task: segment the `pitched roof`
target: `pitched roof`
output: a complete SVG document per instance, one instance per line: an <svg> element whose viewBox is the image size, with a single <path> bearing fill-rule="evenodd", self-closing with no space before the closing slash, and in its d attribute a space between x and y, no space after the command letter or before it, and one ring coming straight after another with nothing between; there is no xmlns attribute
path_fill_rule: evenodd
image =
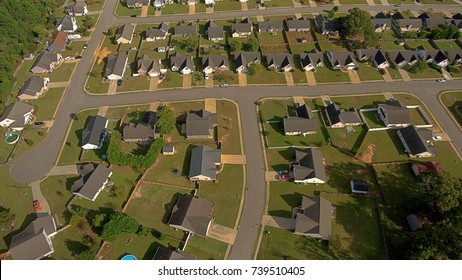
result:
<svg viewBox="0 0 462 280"><path fill-rule="evenodd" d="M65 14L63 18L62 18L58 24L58 26L61 26L60 31L73 31L74 29L75 18L69 15Z"/></svg>
<svg viewBox="0 0 462 280"><path fill-rule="evenodd" d="M295 232L303 234L317 234L321 235L325 239L329 239L331 234L331 216L332 206L331 202L325 199L320 196L312 197L302 196L302 202L300 206L302 213L297 213L296 220Z"/></svg>
<svg viewBox="0 0 462 280"><path fill-rule="evenodd" d="M428 50L422 49L424 50L418 50L418 52L423 59L426 60L433 60L433 61L438 64L448 59L447 58L444 53L440 50Z"/></svg>
<svg viewBox="0 0 462 280"><path fill-rule="evenodd" d="M313 114L311 108L309 107L305 104L302 105L297 107L296 110L296 115L301 118L305 118L309 119L313 118Z"/></svg>
<svg viewBox="0 0 462 280"><path fill-rule="evenodd" d="M425 18L423 19L423 23L427 28L431 28L440 26L444 26L448 24L448 23L447 19L441 18L436 18L432 17L434 18Z"/></svg>
<svg viewBox="0 0 462 280"><path fill-rule="evenodd" d="M88 120L88 122L85 128L83 129L82 134L82 146L86 144L88 144L99 145L103 139L108 120L107 118L97 115L95 116L90 116Z"/></svg>
<svg viewBox="0 0 462 280"><path fill-rule="evenodd" d="M423 24L421 19L398 19L394 21L396 22L396 24L401 28L406 28L410 26L411 26L414 28L422 28Z"/></svg>
<svg viewBox="0 0 462 280"><path fill-rule="evenodd" d="M417 155L422 153L427 152L434 154L435 152L434 147L430 147L427 143L427 141L431 140L431 131L427 129L417 129L415 126L411 125L406 127L399 130L402 137L409 149L409 153L413 155ZM430 135L430 139L428 139L428 134Z"/></svg>
<svg viewBox="0 0 462 280"><path fill-rule="evenodd" d="M35 260L53 251L53 249L48 242L47 237L55 233L56 231L56 224L52 216L48 215L39 217L30 224L20 233L14 236L13 237L10 245L9 252L14 260Z"/></svg>
<svg viewBox="0 0 462 280"><path fill-rule="evenodd" d="M182 24L175 26L174 30L174 34L177 35L195 35L196 33L196 23L194 22L192 22L188 24Z"/></svg>
<svg viewBox="0 0 462 280"><path fill-rule="evenodd" d="M34 96L42 90L44 86L45 82L45 78L41 77L33 76L24 83L19 92L19 95L27 95Z"/></svg>
<svg viewBox="0 0 462 280"><path fill-rule="evenodd" d="M326 107L326 111L329 119L332 125L339 123L347 124L348 123L360 123L362 122L356 109L354 108L351 109L346 111L344 110L340 110L337 104L333 103L332 103L327 106Z"/></svg>
<svg viewBox="0 0 462 280"><path fill-rule="evenodd" d="M195 197L189 194L184 194L179 197L174 207L173 207L171 215L168 222L169 225L175 225L180 226L189 230L193 233L202 236L206 236L209 226L212 220L211 213L213 208L213 204L207 200L201 198Z"/></svg>
<svg viewBox="0 0 462 280"><path fill-rule="evenodd" d="M55 53L52 53L47 51L43 53L39 55L40 56L36 59L31 68L32 69L36 67L44 69L47 71L49 71L52 69L51 64L55 63L59 61L59 55Z"/></svg>
<svg viewBox="0 0 462 280"><path fill-rule="evenodd" d="M389 100L388 99L387 104L379 104L379 108L384 108L387 112L388 125L389 124L410 124L411 122L410 112L406 105L402 103L398 100Z"/></svg>
<svg viewBox="0 0 462 280"><path fill-rule="evenodd" d="M416 51L407 50L403 50L401 51L388 51L387 53L389 58L392 62L394 64L399 64L405 62L410 63L418 60L418 55Z"/></svg>
<svg viewBox="0 0 462 280"><path fill-rule="evenodd" d="M15 103L8 105L0 118L0 122L6 119L9 119L14 120L13 127L20 127L24 126L25 122L24 115L32 111L33 111L34 107L31 105L24 103L19 102L15 102Z"/></svg>
<svg viewBox="0 0 462 280"><path fill-rule="evenodd" d="M180 71L185 68L194 69L194 64L191 56L185 56L179 55L177 52L177 55L173 56L170 57L172 67L177 67Z"/></svg>
<svg viewBox="0 0 462 280"><path fill-rule="evenodd" d="M386 26L389 28L391 28L392 21L391 18L373 18L372 20L372 24L374 29L380 28L385 25Z"/></svg>
<svg viewBox="0 0 462 280"><path fill-rule="evenodd" d="M122 38L130 41L132 39L134 31L135 31L135 25L129 24L124 24L121 28L120 27L115 35L115 39L117 40L120 38Z"/></svg>
<svg viewBox="0 0 462 280"><path fill-rule="evenodd" d="M448 50L447 49L446 54L450 62L452 63L459 60L462 60L462 50Z"/></svg>
<svg viewBox="0 0 462 280"><path fill-rule="evenodd" d="M146 38L155 38L162 37L166 36L167 31L157 28L148 28L148 29L145 34L146 36Z"/></svg>
<svg viewBox="0 0 462 280"><path fill-rule="evenodd" d="M207 35L209 39L218 38L223 38L224 36L224 31L223 26L212 26L207 29Z"/></svg>
<svg viewBox="0 0 462 280"><path fill-rule="evenodd" d="M187 137L194 136L209 136L210 132L218 123L217 114L215 113L211 113L205 110L200 110L200 111L188 113L186 119L186 133Z"/></svg>
<svg viewBox="0 0 462 280"><path fill-rule="evenodd" d="M93 199L110 175L112 172L110 169L101 164L96 165L91 163L88 169L88 173L84 175L76 181L74 183L71 188L71 191L89 199Z"/></svg>
<svg viewBox="0 0 462 280"><path fill-rule="evenodd" d="M86 6L87 8L87 3L83 1L78 1L65 8L66 12L68 13L83 14L85 11ZM126 0L128 1L130 0ZM147 1L149 0L145 0Z"/></svg>
<svg viewBox="0 0 462 280"><path fill-rule="evenodd" d="M275 29L282 30L283 28L283 21L281 20L265 20L267 21L259 22L258 25L259 30L268 30Z"/></svg>
<svg viewBox="0 0 462 280"><path fill-rule="evenodd" d="M237 67L243 66L247 66L249 63L260 62L261 60L261 54L258 52L242 52L234 54L234 58L236 66Z"/></svg>
<svg viewBox="0 0 462 280"><path fill-rule="evenodd" d="M418 162L414 163L414 165L420 173L433 172L442 173L443 169L443 165L440 163L432 161L428 161L430 162Z"/></svg>
<svg viewBox="0 0 462 280"><path fill-rule="evenodd" d="M268 66L272 66L284 68L284 67L289 66L294 67L293 56L292 54L268 54L266 57Z"/></svg>
<svg viewBox="0 0 462 280"><path fill-rule="evenodd" d="M316 27L322 32L320 33L329 32L335 32L339 30L339 26L336 20L333 20L327 19L321 14L320 14L314 18L315 23Z"/></svg>
<svg viewBox="0 0 462 280"><path fill-rule="evenodd" d="M223 66L229 67L229 64L227 55L209 55L207 56L203 56L202 59L202 66L203 68L210 67L214 69Z"/></svg>
<svg viewBox="0 0 462 280"><path fill-rule="evenodd" d="M394 20L403 19L404 19L404 16L400 13L402 12L396 12L397 13L393 13L391 16Z"/></svg>
<svg viewBox="0 0 462 280"><path fill-rule="evenodd" d="M200 146L192 149L191 152L191 161L189 173L189 178L201 175L206 176L214 180L216 179L216 175L217 171L215 165L221 163L221 149L215 149L205 146Z"/></svg>
<svg viewBox="0 0 462 280"><path fill-rule="evenodd" d="M334 66L338 65L343 66L345 66L351 64L351 63L356 64L353 53L348 51L330 51L328 52L332 58Z"/></svg>
<svg viewBox="0 0 462 280"><path fill-rule="evenodd" d="M177 249L174 251L171 250L162 246L159 246L153 258L153 260L195 260L198 258L182 250Z"/></svg>
<svg viewBox="0 0 462 280"><path fill-rule="evenodd" d="M299 181L315 178L325 181L327 180L323 160L322 153L314 148L310 148L303 150L295 150L295 159L293 167L294 169L294 179Z"/></svg>
<svg viewBox="0 0 462 280"><path fill-rule="evenodd" d="M284 131L287 133L303 133L317 131L318 127L318 121L315 119L310 119L298 117L285 117L283 120Z"/></svg>
<svg viewBox="0 0 462 280"><path fill-rule="evenodd" d="M146 139L150 138L154 138L155 134L155 128L143 123L133 124L135 123L130 123L124 127L123 130L123 138L125 141L130 140Z"/></svg>
<svg viewBox="0 0 462 280"><path fill-rule="evenodd" d="M137 4L145 5L149 5L150 0L126 0L127 6L131 6Z"/></svg>
<svg viewBox="0 0 462 280"><path fill-rule="evenodd" d="M124 75L126 64L128 59L128 55L120 52L115 55L111 55L107 57L107 62L104 75L106 77L112 74L123 77L122 76Z"/></svg>
<svg viewBox="0 0 462 280"><path fill-rule="evenodd" d="M60 50L64 50L66 46L67 40L67 33L62 31L58 31L56 35L53 39L49 45L47 49L50 50L50 49L59 48Z"/></svg>
<svg viewBox="0 0 462 280"><path fill-rule="evenodd" d="M239 33L250 33L252 30L252 23L250 22L242 22L238 23L233 23L231 26L232 33L238 32Z"/></svg>
<svg viewBox="0 0 462 280"><path fill-rule="evenodd" d="M314 66L319 64L320 63L324 64L323 63L323 53L321 52L314 52L310 53L300 54L300 62L303 68L311 64Z"/></svg>
<svg viewBox="0 0 462 280"><path fill-rule="evenodd" d="M357 56L361 59L365 58L372 61L376 66L381 64L387 62L384 51L380 49L358 49L356 52Z"/></svg>
<svg viewBox="0 0 462 280"><path fill-rule="evenodd" d="M174 146L168 145L164 145L162 149L162 153L173 153L174 151Z"/></svg>
<svg viewBox="0 0 462 280"><path fill-rule="evenodd" d="M147 73L151 71L158 72L160 72L161 68L160 59L150 59L148 55L144 54L142 58L140 58L137 62L137 71Z"/></svg>
<svg viewBox="0 0 462 280"><path fill-rule="evenodd" d="M299 18L301 19L289 19L285 20L286 25L288 29L309 29L310 27L310 21L303 18Z"/></svg>

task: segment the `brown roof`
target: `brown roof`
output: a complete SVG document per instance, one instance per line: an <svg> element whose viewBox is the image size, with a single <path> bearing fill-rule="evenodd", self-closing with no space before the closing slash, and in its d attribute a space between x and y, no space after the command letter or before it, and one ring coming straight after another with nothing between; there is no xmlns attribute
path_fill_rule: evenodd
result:
<svg viewBox="0 0 462 280"><path fill-rule="evenodd" d="M47 49L49 49L53 46L55 47L51 49L55 50L56 48L56 47L62 50L64 50L66 45L67 39L67 33L62 31L58 31L58 32L51 42Z"/></svg>

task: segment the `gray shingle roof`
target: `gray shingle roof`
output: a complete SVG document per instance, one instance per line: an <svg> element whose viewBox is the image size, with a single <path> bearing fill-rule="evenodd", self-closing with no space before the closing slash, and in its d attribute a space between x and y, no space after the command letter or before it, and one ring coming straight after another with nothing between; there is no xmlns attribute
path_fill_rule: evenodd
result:
<svg viewBox="0 0 462 280"><path fill-rule="evenodd" d="M287 26L287 30L291 30L295 29L297 30L304 29L302 30L309 29L310 27L310 21L303 18L301 19L291 19L285 20L286 26Z"/></svg>
<svg viewBox="0 0 462 280"><path fill-rule="evenodd" d="M19 95L27 95L34 96L42 90L44 86L45 82L45 78L41 77L34 76L27 80L21 88L19 92Z"/></svg>
<svg viewBox="0 0 462 280"><path fill-rule="evenodd" d="M224 38L224 31L223 26L212 26L207 29L207 35L209 39L215 39Z"/></svg>
<svg viewBox="0 0 462 280"><path fill-rule="evenodd" d="M330 239L331 231L331 216L332 206L331 202L325 199L320 196L312 197L302 196L302 202L300 206L302 213L297 213L296 220L295 232L301 234L319 234L324 239Z"/></svg>
<svg viewBox="0 0 462 280"><path fill-rule="evenodd" d="M384 51L380 49L358 49L357 51L356 49L356 53L360 60L361 59L366 59L372 61L375 66L377 66L383 63L387 62Z"/></svg>
<svg viewBox="0 0 462 280"><path fill-rule="evenodd" d="M229 68L229 64L227 55L210 55L208 56L203 56L202 59L202 66L203 68L210 67L214 69L217 68L221 68L219 67L225 66L228 68Z"/></svg>
<svg viewBox="0 0 462 280"><path fill-rule="evenodd" d="M213 129L218 123L217 114L215 113L211 113L205 110L201 110L197 112L191 112L187 114L186 121L186 136L189 137L199 136L208 137Z"/></svg>
<svg viewBox="0 0 462 280"><path fill-rule="evenodd" d="M197 235L206 236L209 226L212 220L211 213L213 208L213 204L206 200L201 198L195 197L189 194L185 194L179 197L172 211L168 224L173 225L180 226L188 230Z"/></svg>
<svg viewBox="0 0 462 280"><path fill-rule="evenodd" d="M269 54L266 56L268 67L270 67L283 68L289 66L293 68L294 67L293 56L292 54Z"/></svg>
<svg viewBox="0 0 462 280"><path fill-rule="evenodd" d="M158 72L160 72L161 68L160 59L151 59L145 54L144 56L137 61L137 71L139 74L144 73L142 74L146 74L151 71Z"/></svg>
<svg viewBox="0 0 462 280"><path fill-rule="evenodd" d="M418 60L418 55L416 51L406 50L402 50L404 51L388 51L387 53L390 60L393 64L410 63L412 63Z"/></svg>
<svg viewBox="0 0 462 280"><path fill-rule="evenodd" d="M71 16L66 14L61 20L58 24L58 26L61 26L60 31L74 31L74 27L73 22L76 20Z"/></svg>
<svg viewBox="0 0 462 280"><path fill-rule="evenodd" d="M328 52L332 58L334 66L343 66L341 67L348 65L352 63L356 64L356 61L352 52L346 51L330 51Z"/></svg>
<svg viewBox="0 0 462 280"><path fill-rule="evenodd" d="M31 68L31 72L34 68L39 68L44 70L47 71L51 71L52 67L51 65L58 62L59 60L59 55L55 53L52 53L47 51L41 54L40 54L38 58L36 59Z"/></svg>
<svg viewBox="0 0 462 280"><path fill-rule="evenodd" d="M294 171L294 180L304 180L312 178L317 178L324 181L327 181L323 160L321 152L313 148L309 148L304 150L295 150L295 160L293 165Z"/></svg>
<svg viewBox="0 0 462 280"><path fill-rule="evenodd" d="M427 129L417 129L415 126L411 125L406 127L399 130L401 135L409 149L407 152L413 155L417 155L422 153L429 152L435 155L435 151L434 147L430 147L426 142L431 140L431 134L432 136L431 130Z"/></svg>
<svg viewBox="0 0 462 280"><path fill-rule="evenodd" d="M191 157L189 174L189 178L191 178L202 175L208 177L213 180L215 180L217 176L216 175L217 171L216 169L216 165L221 163L221 149L215 149L205 146L200 146L192 149L191 152Z"/></svg>
<svg viewBox="0 0 462 280"><path fill-rule="evenodd" d="M397 19L395 21L398 27L403 28L409 28L407 27L417 28L419 29L423 27L422 20L420 19Z"/></svg>
<svg viewBox="0 0 462 280"><path fill-rule="evenodd" d="M182 24L175 26L174 30L174 34L177 35L181 35L183 36L188 35L193 36L191 35L196 35L196 23L192 22L186 25L184 24Z"/></svg>
<svg viewBox="0 0 462 280"><path fill-rule="evenodd" d="M338 123L346 124L350 123L353 124L360 123L362 122L356 109L352 107L352 109L347 111L343 110L340 110L337 104L333 103L332 103L327 106L326 107L326 112L330 121L331 125L334 125Z"/></svg>
<svg viewBox="0 0 462 280"><path fill-rule="evenodd" d="M135 30L135 25L129 24L124 24L121 28L120 27L115 35L115 39L117 40L120 38L122 38L131 41Z"/></svg>
<svg viewBox="0 0 462 280"><path fill-rule="evenodd" d="M282 31L284 27L283 22L282 20L265 20L267 21L259 22L258 25L259 32L278 32Z"/></svg>
<svg viewBox="0 0 462 280"><path fill-rule="evenodd" d="M259 52L241 52L234 55L235 64L236 68L240 67L241 66L247 66L251 63L260 62L261 60L261 56Z"/></svg>
<svg viewBox="0 0 462 280"><path fill-rule="evenodd" d="M309 53L301 54L300 57L300 61L301 65L303 68L311 64L314 66L318 65L320 63L324 64L323 59L323 53L321 52L315 52L313 53Z"/></svg>
<svg viewBox="0 0 462 280"><path fill-rule="evenodd" d="M135 141L147 139L151 138L151 139L155 137L155 128L143 123L140 123L136 124L130 123L123 128L123 137L124 141Z"/></svg>
<svg viewBox="0 0 462 280"><path fill-rule="evenodd" d="M287 117L283 119L284 132L289 133L302 133L313 132L317 131L318 125L318 121L315 119L311 119L296 117Z"/></svg>
<svg viewBox="0 0 462 280"><path fill-rule="evenodd" d="M406 105L398 101L389 100L386 104L379 104L379 113L381 113L380 111L384 109L387 113L388 124L394 125L397 124L410 124L411 122L410 112Z"/></svg>
<svg viewBox="0 0 462 280"><path fill-rule="evenodd" d="M454 63L458 61L462 60L462 50L448 50L447 49L446 54L448 58L451 63Z"/></svg>
<svg viewBox="0 0 462 280"><path fill-rule="evenodd" d="M392 21L391 18L373 18L372 20L372 24L374 29L381 28L384 26L388 27L386 28L391 28Z"/></svg>
<svg viewBox="0 0 462 280"><path fill-rule="evenodd" d="M84 175L76 181L74 183L71 188L71 191L89 199L92 200L98 192L103 185L103 184L108 178L112 172L110 169L101 164L96 165L92 164L94 168L88 168L88 173Z"/></svg>
<svg viewBox="0 0 462 280"><path fill-rule="evenodd" d="M184 251L178 249L174 251L171 250L162 246L159 246L153 258L153 260L195 260L198 258Z"/></svg>
<svg viewBox="0 0 462 280"><path fill-rule="evenodd" d="M111 55L107 57L107 62L104 75L107 77L112 74L123 77L125 69L128 58L128 55L120 52L115 55Z"/></svg>
<svg viewBox="0 0 462 280"><path fill-rule="evenodd" d="M233 23L231 26L232 33L250 33L252 30L252 26L251 22L247 22L247 23L242 22L240 23Z"/></svg>
<svg viewBox="0 0 462 280"><path fill-rule="evenodd" d="M327 32L334 33L332 32L336 32L339 30L339 26L336 20L329 20L325 18L321 13L320 15L316 16L314 20L316 26L321 33Z"/></svg>
<svg viewBox="0 0 462 280"><path fill-rule="evenodd" d="M177 55L173 56L170 57L171 63L171 67L177 67L179 71L180 71L185 68L188 68L192 70L194 69L194 65L193 60L191 56L186 56L178 55L178 52Z"/></svg>
<svg viewBox="0 0 462 280"><path fill-rule="evenodd" d="M92 116L90 117L86 126L83 130L82 133L82 142L81 146L84 146L86 144L90 144L98 146L100 145L104 138L106 128L108 120L104 117L97 115L96 116Z"/></svg>
<svg viewBox="0 0 462 280"><path fill-rule="evenodd" d="M24 115L30 112L34 109L34 107L28 104L23 103L19 102L15 102L15 103L8 105L0 118L0 122L6 119L9 119L14 120L13 127L21 127L25 125L24 121L25 121Z"/></svg>

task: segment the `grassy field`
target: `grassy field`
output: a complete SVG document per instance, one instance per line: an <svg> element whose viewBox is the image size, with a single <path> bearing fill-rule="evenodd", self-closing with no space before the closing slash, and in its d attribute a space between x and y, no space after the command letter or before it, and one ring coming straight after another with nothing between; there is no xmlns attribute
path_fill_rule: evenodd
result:
<svg viewBox="0 0 462 280"><path fill-rule="evenodd" d="M362 63L359 66L357 71L361 81L383 81L383 76L379 73L377 69L371 65L370 65Z"/></svg>
<svg viewBox="0 0 462 280"><path fill-rule="evenodd" d="M318 67L317 69L316 67L316 72L314 73L316 80L316 82L320 84L325 83L334 83L343 82L341 83L348 82L349 84L350 80L349 76L346 72L332 70L326 67Z"/></svg>
<svg viewBox="0 0 462 280"><path fill-rule="evenodd" d="M105 63L105 62L98 63L96 62L93 67L91 71L87 81L85 87L86 90L92 93L107 93L109 88L109 82L102 82L103 78Z"/></svg>
<svg viewBox="0 0 462 280"><path fill-rule="evenodd" d="M42 193L48 202L51 209L52 214L56 215L58 224L64 224L68 222L70 218L71 214L66 208L66 206L70 201L73 196L72 192L70 190L72 185L75 181L79 179L79 175L63 175L59 176L52 176L48 177L43 181L41 182L40 187Z"/></svg>
<svg viewBox="0 0 462 280"><path fill-rule="evenodd" d="M123 17L126 16L126 17L133 16L140 16L141 14L141 9L128 8L125 3L119 2L117 5L115 12L116 15L119 16Z"/></svg>
<svg viewBox="0 0 462 280"><path fill-rule="evenodd" d="M166 74L166 78L157 86L160 88L181 88L183 83L183 76L178 72L173 72L169 70L168 71Z"/></svg>
<svg viewBox="0 0 462 280"><path fill-rule="evenodd" d="M221 1L215 2L214 7L214 11L224 11L241 10L241 5L239 1L235 0L223 0L225 1Z"/></svg>
<svg viewBox="0 0 462 280"><path fill-rule="evenodd" d="M162 13L163 15L168 14L184 14L188 13L189 7L188 9L188 5L182 5L175 2L176 3L166 5L165 8L162 9Z"/></svg>
<svg viewBox="0 0 462 280"><path fill-rule="evenodd" d="M117 87L116 91L119 92L132 92L147 91L149 88L149 82L150 84L149 78L145 77L125 77L123 81L122 85Z"/></svg>
<svg viewBox="0 0 462 280"><path fill-rule="evenodd" d="M238 110L237 106L233 103L229 101L223 100L217 100L216 104L217 108L217 112L219 112L218 123L218 141L222 143L221 148L223 154L242 154L240 132L238 118Z"/></svg>
<svg viewBox="0 0 462 280"><path fill-rule="evenodd" d="M52 73L49 74L50 82L64 82L69 80L72 73L77 63L73 62L74 63L62 63L58 68L54 69Z"/></svg>
<svg viewBox="0 0 462 280"><path fill-rule="evenodd" d="M200 260L222 260L224 259L228 244L225 243L208 238L208 239L204 238L200 236L191 236L187 245L186 250L189 253L195 256Z"/></svg>
<svg viewBox="0 0 462 280"><path fill-rule="evenodd" d="M37 128L30 126L26 126L22 135L22 137L16 145L17 145L16 149L12 155L11 154L11 159L17 158L18 157L25 152L31 149L37 145L46 137L47 129L43 128Z"/></svg>
<svg viewBox="0 0 462 280"><path fill-rule="evenodd" d="M85 221L83 225L80 229L72 226L56 235L52 240L54 248L54 253L52 254L52 258L58 260L76 260L80 259L79 254L85 251L91 250L95 256L99 248L101 240L90 228L89 224Z"/></svg>
<svg viewBox="0 0 462 280"><path fill-rule="evenodd" d="M429 50L434 49L428 40L406 40L405 43L408 49L412 50L416 50L422 48L426 50Z"/></svg>
<svg viewBox="0 0 462 280"><path fill-rule="evenodd" d="M385 127L384 123L383 122L379 117L378 115L378 111L368 111L366 112L362 112L363 116L364 116L365 120L370 128L380 128Z"/></svg>
<svg viewBox="0 0 462 280"><path fill-rule="evenodd" d="M332 51L347 51L343 42L339 40L330 40L328 41L319 41L318 43L320 48L323 52Z"/></svg>
<svg viewBox="0 0 462 280"><path fill-rule="evenodd" d="M282 32L278 32L275 36L271 33L265 32L261 32L263 33L258 33L258 38L260 45L265 45L280 44L284 44L286 43Z"/></svg>
<svg viewBox="0 0 462 280"><path fill-rule="evenodd" d="M263 85L272 84L276 84L285 85L286 83L285 78L283 73L278 73L273 70L269 70L265 68L265 69L260 70L259 72L254 75L247 75L248 83L249 84L265 84Z"/></svg>
<svg viewBox="0 0 462 280"><path fill-rule="evenodd" d="M51 120L53 117L61 98L65 88L50 88L44 95L38 99L29 101L35 108L36 119L40 121L45 120Z"/></svg>
<svg viewBox="0 0 462 280"><path fill-rule="evenodd" d="M439 47L437 48L443 51L450 50L458 50L462 49L460 47L455 40L435 40L434 43Z"/></svg>
<svg viewBox="0 0 462 280"><path fill-rule="evenodd" d="M368 133L365 138L358 152L358 156L368 163L370 159L374 162L381 162L404 161L408 159L408 155L404 152L404 148L397 134L397 130L388 130L386 131L376 131Z"/></svg>
<svg viewBox="0 0 462 280"><path fill-rule="evenodd" d="M456 106L462 106L462 92L445 92L440 95L441 100L443 104L459 122L461 125L462 123L462 116L457 115L456 112ZM461 109L458 110L462 113Z"/></svg>
<svg viewBox="0 0 462 280"><path fill-rule="evenodd" d="M341 148L344 148L354 153L358 150L367 133L367 130L364 124L361 126L354 126L354 132L348 132L344 129L340 128L332 129L329 128L329 133L332 143L333 144Z"/></svg>

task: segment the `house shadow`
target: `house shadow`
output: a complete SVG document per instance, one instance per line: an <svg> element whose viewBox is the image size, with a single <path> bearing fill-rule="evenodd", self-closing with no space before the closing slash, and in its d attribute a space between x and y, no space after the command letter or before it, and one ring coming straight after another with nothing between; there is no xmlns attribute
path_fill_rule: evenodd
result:
<svg viewBox="0 0 462 280"><path fill-rule="evenodd" d="M352 162L345 163L341 162L342 163L335 163L331 165L326 165L325 169L328 174L328 179L327 183L338 190L338 192L347 193L351 193L350 180L354 179L365 178L363 177L369 178L368 173L369 175L370 170L366 166Z"/></svg>
<svg viewBox="0 0 462 280"><path fill-rule="evenodd" d="M165 210L164 214L162 218L162 222L165 224L167 224L169 219L171 215L171 212L178 199L182 194L183 193L178 192L174 194L169 202L164 204L164 210Z"/></svg>
<svg viewBox="0 0 462 280"><path fill-rule="evenodd" d="M184 177L188 177L189 173L191 157L192 149L198 147L195 145L188 145L187 149L186 147L185 155L181 172L181 176Z"/></svg>

